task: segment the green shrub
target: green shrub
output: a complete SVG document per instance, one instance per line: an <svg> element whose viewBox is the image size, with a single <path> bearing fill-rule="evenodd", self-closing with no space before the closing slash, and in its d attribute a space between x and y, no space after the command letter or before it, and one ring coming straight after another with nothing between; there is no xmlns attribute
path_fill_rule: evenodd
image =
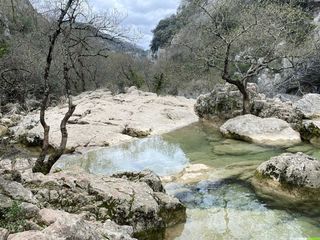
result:
<svg viewBox="0 0 320 240"><path fill-rule="evenodd" d="M26 227L25 214L24 210L21 208L18 202L14 201L11 207L6 209L1 209L0 212L0 227L8 230L12 233L23 231Z"/></svg>

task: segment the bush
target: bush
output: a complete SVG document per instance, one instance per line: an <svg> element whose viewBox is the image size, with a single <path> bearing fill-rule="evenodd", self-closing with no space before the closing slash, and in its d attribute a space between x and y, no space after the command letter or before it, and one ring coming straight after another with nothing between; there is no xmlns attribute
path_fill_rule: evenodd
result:
<svg viewBox="0 0 320 240"><path fill-rule="evenodd" d="M0 227L8 230L12 233L24 231L26 228L25 214L24 210L20 207L18 202L14 201L11 207L6 209L0 209Z"/></svg>

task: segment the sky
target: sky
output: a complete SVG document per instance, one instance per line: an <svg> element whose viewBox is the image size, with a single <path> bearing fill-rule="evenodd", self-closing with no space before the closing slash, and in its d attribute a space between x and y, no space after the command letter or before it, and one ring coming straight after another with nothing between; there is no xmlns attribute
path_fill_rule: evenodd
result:
<svg viewBox="0 0 320 240"><path fill-rule="evenodd" d="M134 28L139 30L142 36L137 40L137 44L145 49L149 49L149 46L153 36L151 31L154 29L160 20L175 13L176 13L180 0L91 0L90 2L94 8L98 10L102 10L115 9L126 15L123 23L125 26Z"/></svg>

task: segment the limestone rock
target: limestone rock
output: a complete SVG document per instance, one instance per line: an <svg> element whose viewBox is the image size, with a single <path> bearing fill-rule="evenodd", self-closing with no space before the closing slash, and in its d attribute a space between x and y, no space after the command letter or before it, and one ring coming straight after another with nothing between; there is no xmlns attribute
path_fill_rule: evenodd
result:
<svg viewBox="0 0 320 240"><path fill-rule="evenodd" d="M23 172L31 169L34 165L36 160L35 158L31 159L23 158L15 158L14 160L6 159L2 159L0 162L0 169L6 170L9 171L16 171Z"/></svg>
<svg viewBox="0 0 320 240"><path fill-rule="evenodd" d="M228 119L236 116L241 115L242 111L243 103L242 95L235 85L228 84L218 85L211 93L204 95L199 96L195 105L195 111L197 115L201 118L207 118L218 117L222 119ZM248 84L248 90L252 98L257 95L257 86L254 84Z"/></svg>
<svg viewBox="0 0 320 240"><path fill-rule="evenodd" d="M51 236L39 231L31 230L32 231L27 231L19 233L9 235L8 240L44 240L61 240L64 238L58 238L55 236Z"/></svg>
<svg viewBox="0 0 320 240"><path fill-rule="evenodd" d="M11 181L6 180L0 176L0 193L1 193L10 197L15 200L18 200L31 203L37 203L37 202L32 193L29 189L25 188L22 184L17 182Z"/></svg>
<svg viewBox="0 0 320 240"><path fill-rule="evenodd" d="M257 117L253 115L244 115L229 120L221 126L220 131L225 137L238 139L263 145L274 146L289 146L297 144L301 142L300 134L291 128L289 124L282 120L275 118L263 118Z"/></svg>
<svg viewBox="0 0 320 240"><path fill-rule="evenodd" d="M0 138L4 136L8 133L8 128L6 126L0 125Z"/></svg>
<svg viewBox="0 0 320 240"><path fill-rule="evenodd" d="M311 143L315 142L315 143L319 141L320 137L320 119L317 119L313 120L305 120L303 121L301 131L300 129L301 135L305 140L309 140Z"/></svg>
<svg viewBox="0 0 320 240"><path fill-rule="evenodd" d="M190 164L181 172L175 175L162 177L162 181L168 183L174 182L186 184L191 184L203 181L204 180L208 179L209 175L213 170L213 169L203 164Z"/></svg>
<svg viewBox="0 0 320 240"><path fill-rule="evenodd" d="M13 240L32 240L36 239L45 240L69 239L88 240L112 239L117 240L133 240L132 236L133 232L132 228L128 226L120 226L110 221L105 221L107 222L103 224L98 222L92 222L85 220L85 217L64 212L63 211L43 209L40 213L41 218L44 212L52 216L52 221L48 222L48 227L41 231L28 231L20 233L10 235L8 239Z"/></svg>
<svg viewBox="0 0 320 240"><path fill-rule="evenodd" d="M254 115L264 118L268 118L272 117L276 118L281 119L289 123L293 126L298 129L300 127L302 120L303 116L294 106L293 102L289 101L282 101L278 98L269 98L261 99L263 98L259 99L255 99L252 106L251 113Z"/></svg>
<svg viewBox="0 0 320 240"><path fill-rule="evenodd" d="M290 202L299 204L306 201L310 202L310 204L315 203L317 207L320 200L320 161L302 153L286 153L279 156L271 158L270 160L263 163L258 167L255 177L251 181L254 188L257 194L266 197L283 199Z"/></svg>
<svg viewBox="0 0 320 240"><path fill-rule="evenodd" d="M0 228L0 240L7 240L7 239L9 235L9 231L6 229Z"/></svg>
<svg viewBox="0 0 320 240"><path fill-rule="evenodd" d="M155 174L152 171L148 170L143 170L145 171L137 172L125 172L112 175L111 177L127 179L127 180L135 182L143 182L147 183L150 188L155 192L164 192L164 189L162 185L161 179Z"/></svg>
<svg viewBox="0 0 320 240"><path fill-rule="evenodd" d="M132 140L131 136L140 137L165 133L190 124L196 122L198 119L193 109L195 100L182 97L160 96L159 97L152 93L148 93L133 89L129 91L131 93L120 94L113 96L110 91L102 89L91 92L86 92L74 97L74 102L77 106L74 114L71 119L74 124L68 124L68 137L67 149L73 149L80 150L85 147L102 147L106 146L106 141L111 146ZM19 140L28 145L37 145L41 144L43 136L43 129L39 121L39 113L28 113L17 126L10 128L16 140ZM61 104L57 106L48 108L46 113L47 121L51 127L49 143L54 147L59 146L61 136L59 126L62 118L67 110L67 104ZM127 135L122 133L126 125L139 131L127 131L134 133ZM86 123L85 125L78 123ZM152 132L148 131L152 128Z"/></svg>
<svg viewBox="0 0 320 240"><path fill-rule="evenodd" d="M13 123L11 119L7 118L1 118L0 120L0 124L4 126L9 127L13 126Z"/></svg>
<svg viewBox="0 0 320 240"><path fill-rule="evenodd" d="M164 198L159 198L154 190L158 191L163 190L158 177L147 171L140 173L128 173L114 177L99 177L74 170L71 172L61 172L47 175L37 174L24 175L25 184L34 191L40 206L56 209L60 209L72 213L81 214L90 213L90 217L96 220L104 221L111 219L121 225L129 225L133 227L135 235L142 239L148 236L158 237L162 235L166 226L170 225L174 222L185 221L185 208L177 199L170 197ZM163 217L171 214L177 217L177 219L167 218ZM49 219L42 221L47 224L54 221Z"/></svg>
<svg viewBox="0 0 320 240"><path fill-rule="evenodd" d="M303 114L305 119L311 119L320 117L320 94L305 94L302 99L298 101L294 104L295 108Z"/></svg>
<svg viewBox="0 0 320 240"><path fill-rule="evenodd" d="M36 205L29 203L24 202L20 204L20 206L22 210L25 214L27 219L33 218L38 216L38 214L40 210Z"/></svg>
<svg viewBox="0 0 320 240"><path fill-rule="evenodd" d="M13 203L13 200L9 197L5 195L0 193L0 209L6 209L11 207Z"/></svg>
<svg viewBox="0 0 320 240"><path fill-rule="evenodd" d="M302 153L298 153L294 154L290 153L286 153L279 156L271 158L270 160L263 163L259 166L257 170L262 176L270 178L282 184L288 184L292 186L301 187L320 189L320 161Z"/></svg>
<svg viewBox="0 0 320 240"><path fill-rule="evenodd" d="M145 130L143 130L131 127L125 126L125 127L122 132L122 134L129 135L127 136L138 138L142 138L146 137L150 135L152 131L151 129Z"/></svg>

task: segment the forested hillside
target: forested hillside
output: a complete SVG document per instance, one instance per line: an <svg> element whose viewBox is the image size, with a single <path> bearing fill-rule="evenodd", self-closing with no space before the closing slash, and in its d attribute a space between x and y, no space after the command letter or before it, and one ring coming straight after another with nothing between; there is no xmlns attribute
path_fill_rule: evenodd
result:
<svg viewBox="0 0 320 240"><path fill-rule="evenodd" d="M209 92L218 83L225 82L222 78L226 43L223 39L229 40L233 39L229 55L231 72L227 74L236 79L245 76L253 62L257 63L262 59L270 62L248 77L248 81L258 83L261 91L270 95L277 93L303 94L309 92L319 92L320 81L319 76L320 55L319 50L319 3L315 2L269 0L265 1L223 0L214 1L192 0L183 0L176 14L160 21L154 31L154 36L150 46L153 53L153 60L148 53L130 42L137 36L128 29L120 28L121 14L104 13L104 16L87 12L72 27L69 57L71 90L74 95L85 91L106 87L115 93L123 92L125 88L134 85L142 89L162 94L182 95L196 98L201 93ZM31 99L38 100L43 97L43 76L49 44L49 37L53 30L56 10L53 3L48 5L46 11L38 13L28 0L3 0L0 4L1 35L0 57L1 79L0 98L2 106L10 102L19 102L22 106ZM64 87L62 62L65 55L62 45L67 43L65 34L58 42L59 47L55 50L49 82L54 93L50 101L55 104L65 92ZM110 29L104 29L106 22Z"/></svg>
<svg viewBox="0 0 320 240"><path fill-rule="evenodd" d="M229 58L231 71L229 75L235 78L243 77L248 71L253 62L258 62L262 60L270 61L268 65L251 76L249 81L258 83L262 91L268 94L281 93L302 94L308 92L319 92L320 81L319 72L319 5L318 1L241 1L221 0L215 1L187 0L181 2L177 14L161 20L155 29L151 48L158 59L157 63L163 71L167 84L167 91L182 94L195 96L203 92L210 91L215 84L222 81L223 68L227 46L226 42L232 41Z"/></svg>
<svg viewBox="0 0 320 240"><path fill-rule="evenodd" d="M145 85L145 73L142 66L146 60L146 52L130 42L135 36L129 30L120 28L121 17L111 13L99 14L88 11L81 13L82 17L77 18L70 28L65 23L62 36L58 40L53 56L53 62L49 78L50 87L53 94L49 102L56 103L65 92L63 77L63 64L64 58L68 57L69 71L72 94L77 94L86 91L104 87L108 87L116 93L123 91L124 87L133 85L140 86ZM17 102L27 109L29 100L41 100L43 93L43 76L50 43L50 38L55 28L56 14L58 1L50 3L42 14L38 13L28 0L1 0L0 5L1 41L0 54L0 76L1 80L0 93L0 105ZM69 56L65 52L68 47Z"/></svg>

